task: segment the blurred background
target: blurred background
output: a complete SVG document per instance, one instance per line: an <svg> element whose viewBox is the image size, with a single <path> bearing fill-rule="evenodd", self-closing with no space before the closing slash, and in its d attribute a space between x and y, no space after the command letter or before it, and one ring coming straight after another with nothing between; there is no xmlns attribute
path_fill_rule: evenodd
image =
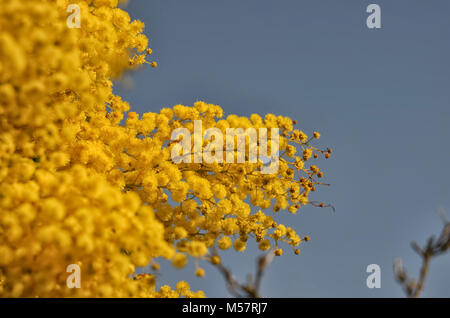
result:
<svg viewBox="0 0 450 318"><path fill-rule="evenodd" d="M292 215L286 211L276 214L277 220L290 225L302 236L310 235L311 241L301 245L301 254L297 256L289 250L281 257L277 257L267 270L262 282L261 294L266 297L404 297L402 289L394 280L392 266L394 257L401 257L410 275L416 279L422 261L409 246L412 239L423 245L430 235L440 233L443 225L437 211L446 211L450 218L450 123L450 2L446 0L423 1L407 0L338 1L328 0L226 0L133 0L126 6L132 18L144 21L157 68L145 67L117 84L115 91L131 104L133 110L142 113L179 104L192 105L197 99L222 106L226 114L246 115L272 113L298 119L300 129L310 134L316 129L323 135L318 142L322 148L331 147L334 151L330 160L320 160L318 164L331 186L318 189L310 199L333 204L336 210L307 207ZM207 271L204 278L194 277L194 261L190 259L189 265L183 270L173 269L168 262L161 262L163 269L158 282L174 286L177 281L186 279L194 290L203 289L208 297L228 297L229 293L218 270L204 261L199 264ZM450 253L432 260L423 297L450 297ZM242 282L247 274L255 272L255 258L260 254L255 244L249 244L245 253L230 251L222 254L223 261ZM368 29L366 7L373 2L381 6L382 29ZM366 267L373 263L381 266L381 289L368 289Z"/></svg>

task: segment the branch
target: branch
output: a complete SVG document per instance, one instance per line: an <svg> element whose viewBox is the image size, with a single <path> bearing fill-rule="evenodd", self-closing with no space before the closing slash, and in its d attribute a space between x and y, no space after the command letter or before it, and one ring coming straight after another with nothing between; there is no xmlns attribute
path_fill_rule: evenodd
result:
<svg viewBox="0 0 450 318"><path fill-rule="evenodd" d="M424 288L424 283L428 273L431 259L446 252L450 249L450 222L443 218L444 226L439 238L435 241L434 236L432 236L428 239L427 243L423 249L415 242L410 243L412 248L422 259L422 264L418 281L410 278L403 267L402 262L399 258L394 261L394 275L396 279L403 288L407 296L413 298L419 298Z"/></svg>
<svg viewBox="0 0 450 318"><path fill-rule="evenodd" d="M236 297L241 298L247 297L248 298L260 298L261 296L259 292L261 281L266 268L272 262L275 255L273 249L271 251L257 258L257 262L255 279L253 280L252 275L248 275L246 283L240 283L234 276L231 271L221 263L215 265L221 273L225 280L228 289L231 294ZM214 251L213 255L217 255L217 251Z"/></svg>

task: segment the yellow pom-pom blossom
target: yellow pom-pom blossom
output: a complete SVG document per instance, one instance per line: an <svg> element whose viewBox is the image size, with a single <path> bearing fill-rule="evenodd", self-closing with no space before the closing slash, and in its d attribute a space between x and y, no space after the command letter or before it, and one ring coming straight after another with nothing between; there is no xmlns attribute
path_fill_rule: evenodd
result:
<svg viewBox="0 0 450 318"><path fill-rule="evenodd" d="M211 257L211 260L210 260L212 264L217 265L221 263L221 258L219 257L221 256L215 255Z"/></svg>
<svg viewBox="0 0 450 318"><path fill-rule="evenodd" d="M197 268L195 274L195 275L199 277L203 277L205 274L205 272L203 268Z"/></svg>
<svg viewBox="0 0 450 318"><path fill-rule="evenodd" d="M144 24L138 21L131 22L127 13L116 7L118 1L77 1L82 13L82 29L71 29L66 26L68 1L4 0L0 12L0 276L0 296L26 297L101 296L108 297L155 296L157 292L148 281L129 278L137 266L145 266L152 258L162 256L170 259L174 254L174 248L164 239L164 226L157 218L152 207L145 204L135 191L123 191L124 179L120 166L124 160L117 155L123 150L119 144L127 138L126 129L117 124L128 105L112 94L112 77L120 74L147 46L147 39L141 33ZM66 288L68 274L65 270L69 264L80 264L82 288ZM116 137L122 140L118 143L113 142Z"/></svg>
<svg viewBox="0 0 450 318"><path fill-rule="evenodd" d="M189 257L205 258L210 247L217 246L224 250L233 246L238 251L245 251L247 239L255 239L263 251L282 242L294 247L302 242L293 229L274 222L273 216L262 212L270 208L275 212L286 209L293 213L308 202L309 193L320 183L315 178L318 167L304 168L304 163L317 154L330 155L331 151L326 152L312 146L305 133L293 129L293 120L268 113L264 119L255 114L249 118L233 115L223 118L223 111L219 106L197 101L192 107L180 105L163 109L158 113L127 113L130 105L112 93L112 79L128 69L147 63L146 58L152 52L142 31L145 24L139 21L131 21L128 14L117 7L117 0L77 0L81 10L81 28L70 29L66 23L69 0L3 0L0 12L0 297L204 297L202 292L191 292L186 282L179 282L174 289L165 285L159 289L155 289L155 276L150 274L133 275L136 267L146 266L158 257L168 258L175 267L185 267ZM171 159L171 133L175 128L185 127L192 133L194 120L202 120L203 129L218 128L225 133L226 128L281 128L279 172L272 174L261 174L262 163L174 163ZM68 288L66 267L71 264L79 264L82 288ZM260 211L252 212L251 205Z"/></svg>

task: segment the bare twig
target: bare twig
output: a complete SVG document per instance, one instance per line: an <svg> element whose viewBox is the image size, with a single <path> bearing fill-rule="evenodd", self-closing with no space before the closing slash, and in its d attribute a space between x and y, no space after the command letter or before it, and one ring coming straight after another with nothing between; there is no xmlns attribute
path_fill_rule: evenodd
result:
<svg viewBox="0 0 450 318"><path fill-rule="evenodd" d="M401 259L396 259L394 262L394 275L396 279L403 288L407 296L413 298L419 298L423 289L425 280L429 271L430 262L433 257L440 255L446 252L450 249L450 222L443 217L444 227L438 239L436 241L432 235L428 240L427 243L423 249L415 242L410 243L412 248L422 259L422 264L418 281L410 278L403 266Z"/></svg>
<svg viewBox="0 0 450 318"><path fill-rule="evenodd" d="M259 291L262 278L266 268L272 261L275 255L273 250L257 258L256 271L255 278L251 275L247 276L247 283L240 283L234 276L231 271L221 263L215 265L223 276L226 282L227 287L230 293L234 296L240 298L248 297L249 298L260 298L261 296ZM213 255L218 255L215 250Z"/></svg>

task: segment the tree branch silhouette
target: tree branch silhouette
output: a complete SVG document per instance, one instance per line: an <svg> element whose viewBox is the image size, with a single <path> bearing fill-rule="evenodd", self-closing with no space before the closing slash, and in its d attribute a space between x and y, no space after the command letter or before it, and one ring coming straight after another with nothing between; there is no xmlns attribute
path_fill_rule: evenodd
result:
<svg viewBox="0 0 450 318"><path fill-rule="evenodd" d="M246 283L242 283L237 280L230 269L229 269L221 263L215 265L224 278L227 286L228 291L234 296L240 298L260 298L260 287L262 278L266 269L270 264L272 262L275 255L273 250L272 250L265 254L264 254L257 258L256 265L256 271L255 275L248 274Z"/></svg>
<svg viewBox="0 0 450 318"><path fill-rule="evenodd" d="M439 255L446 253L450 248L450 222L443 217L444 226L437 241L433 235L428 239L426 245L422 249L414 240L411 244L412 249L422 258L422 265L420 271L418 280L410 278L403 266L401 258L394 259L394 275L396 280L402 287L407 297L414 298L420 297L423 290L425 281L429 271L431 259Z"/></svg>

